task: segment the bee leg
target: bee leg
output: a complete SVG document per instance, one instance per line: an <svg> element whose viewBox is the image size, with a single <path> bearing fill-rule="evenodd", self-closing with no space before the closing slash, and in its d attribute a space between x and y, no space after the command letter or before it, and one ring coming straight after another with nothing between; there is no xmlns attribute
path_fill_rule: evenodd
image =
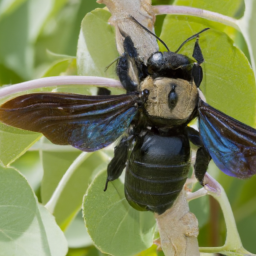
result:
<svg viewBox="0 0 256 256"><path fill-rule="evenodd" d="M192 143L198 147L204 146L203 145L201 141L200 136L198 131L191 127L187 126L186 129L189 139Z"/></svg>
<svg viewBox="0 0 256 256"><path fill-rule="evenodd" d="M194 64L192 68L192 75L194 79L194 81L197 87L199 87L203 79L203 71L201 65L204 61L204 58L198 41L199 39L198 37L195 43L193 54L192 56L196 59L197 63Z"/></svg>
<svg viewBox="0 0 256 256"><path fill-rule="evenodd" d="M125 89L128 91L126 92L132 92L137 90L137 86L138 84L134 81L133 81L129 75L129 71L130 67L129 60L127 54L125 53L118 61L117 68L116 66L116 71L120 81Z"/></svg>
<svg viewBox="0 0 256 256"><path fill-rule="evenodd" d="M107 190L108 182L119 178L119 177L122 173L124 168L125 168L129 150L129 142L127 137L123 137L120 142L115 148L114 152L114 156L112 160L110 162L107 168L107 174L108 174L104 191L106 191Z"/></svg>
<svg viewBox="0 0 256 256"><path fill-rule="evenodd" d="M195 175L198 180L203 187L204 185L203 180L208 167L209 163L211 159L211 157L204 147L201 147L197 150L196 161L194 166L195 170Z"/></svg>
<svg viewBox="0 0 256 256"><path fill-rule="evenodd" d="M124 52L128 54L129 56L129 57L133 58L137 58L138 56L137 49L136 49L132 40L130 36L129 36L125 33L122 31L120 31L120 32L124 38L123 46L124 48Z"/></svg>
<svg viewBox="0 0 256 256"><path fill-rule="evenodd" d="M192 76L197 87L199 88L200 85L203 79L203 72L202 68L199 64L195 63L192 68Z"/></svg>
<svg viewBox="0 0 256 256"><path fill-rule="evenodd" d="M197 151L195 164L194 167L195 171L195 175L198 180L202 186L204 186L203 182L204 176L207 170L209 162L210 162L211 158L211 157L204 147L201 140L199 132L191 127L186 127L186 129L189 139L192 143L198 147L199 147Z"/></svg>
<svg viewBox="0 0 256 256"><path fill-rule="evenodd" d="M133 42L130 36L127 35L127 34L120 30L121 35L124 37L123 48L124 46L124 52L123 56L121 56L118 62L116 71L119 78L122 84L127 91L128 92L136 91L138 83L139 83L147 76L146 71L146 67L143 62L139 60L137 50L135 47Z"/></svg>

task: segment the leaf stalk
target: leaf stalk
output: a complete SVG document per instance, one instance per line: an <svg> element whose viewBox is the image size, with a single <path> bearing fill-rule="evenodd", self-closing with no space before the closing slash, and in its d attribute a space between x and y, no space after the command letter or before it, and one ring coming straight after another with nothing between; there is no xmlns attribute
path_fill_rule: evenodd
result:
<svg viewBox="0 0 256 256"><path fill-rule="evenodd" d="M154 10L157 15L165 14L184 15L189 16L193 16L198 17L217 22L230 26L240 31L240 29L238 25L238 20L218 13L196 8L184 6L180 6L158 5L159 6L154 6Z"/></svg>

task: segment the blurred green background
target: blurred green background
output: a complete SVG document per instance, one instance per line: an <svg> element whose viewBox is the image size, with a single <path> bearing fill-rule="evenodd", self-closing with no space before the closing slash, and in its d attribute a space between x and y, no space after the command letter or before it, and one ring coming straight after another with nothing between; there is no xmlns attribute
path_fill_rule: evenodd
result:
<svg viewBox="0 0 256 256"><path fill-rule="evenodd" d="M104 8L93 0L0 0L0 87L46 76L54 76L64 74L76 75L76 66L75 61L81 22L86 14L96 8ZM256 177L246 180L239 180L226 176L220 172L212 165L209 172L221 183L228 195L234 214L244 247L251 252L256 253L256 195L255 191ZM225 225L221 211L217 203L211 198L206 197L199 200L191 202L191 211L195 213L199 220L200 231L199 238L199 246L215 246L222 245L225 240ZM37 150L36 146L27 152L11 165L15 167L25 175L38 197L41 202L40 191L43 174L43 169L40 157L41 152ZM69 256L90 256L103 255L93 246L85 230L80 214L73 222L72 228L66 231L70 247ZM243 25L249 32L248 37L254 50L252 58L256 58L256 17L250 14L256 11L256 3L252 1L245 1L250 8ZM230 35L238 47L243 50L245 55L250 58L246 44L240 33L232 32ZM165 16L157 17L156 28L156 34L160 35ZM140 255L148 256L161 255L161 252L156 253L156 245ZM175 1L155 0L152 4L169 4ZM243 12L242 4L233 16L240 17ZM191 1L183 1L185 5ZM74 158L78 153L74 152Z"/></svg>

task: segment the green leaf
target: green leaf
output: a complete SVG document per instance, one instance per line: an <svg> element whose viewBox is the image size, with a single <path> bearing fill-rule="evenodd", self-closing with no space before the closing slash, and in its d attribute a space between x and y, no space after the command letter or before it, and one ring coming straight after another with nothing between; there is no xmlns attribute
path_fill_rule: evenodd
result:
<svg viewBox="0 0 256 256"><path fill-rule="evenodd" d="M227 0L223 1L215 0L211 1L195 0L176 0L174 4L181 6L187 6L200 9L207 10L229 16L237 18L241 18L244 14L245 10L245 5L244 0ZM202 23L207 27L211 27L224 32L234 41L236 46L242 50L249 60L250 59L250 55L244 38L242 34L237 30L231 27L226 26L220 23L214 22L201 18L195 18L190 16L189 18L192 22L194 18L194 20ZM246 27L247 25L249 23L246 23ZM183 16L186 18L188 17Z"/></svg>
<svg viewBox="0 0 256 256"><path fill-rule="evenodd" d="M0 243L6 242L12 239L16 240L21 236L24 231L28 228L33 221L34 217L36 216L37 208L36 202L32 191L23 176L13 169L5 169L0 166L0 195L1 193L0 202L0 231ZM1 250L2 252L2 246L0 246Z"/></svg>
<svg viewBox="0 0 256 256"><path fill-rule="evenodd" d="M243 244L246 249L255 253L256 253L255 240L253 239L256 235L256 223L255 219L256 209L256 197L254 192L255 188L256 176L254 176L249 179L245 180L234 180L232 186L232 190L229 190L227 194L231 200L232 207L236 221L238 230Z"/></svg>
<svg viewBox="0 0 256 256"><path fill-rule="evenodd" d="M207 1L203 0L175 0L174 5L184 6L188 6L196 8L198 8L215 12L228 16L239 18L243 16L245 8L245 5L244 0L222 0L224 1L216 0Z"/></svg>
<svg viewBox="0 0 256 256"><path fill-rule="evenodd" d="M156 245L152 245L151 247L144 251L136 255L137 256L155 256L159 255L157 253L157 247Z"/></svg>
<svg viewBox="0 0 256 256"><path fill-rule="evenodd" d="M51 14L50 18L45 25L43 30L38 39L36 45L36 62L41 64L44 62L49 62L49 58L45 53L46 49L47 49L55 53L68 55L71 56L75 56L77 49L77 42L80 30L81 22L84 17L86 13L100 6L96 1L73 1L60 10L53 18ZM63 0L55 0L61 2L65 0Z"/></svg>
<svg viewBox="0 0 256 256"><path fill-rule="evenodd" d="M40 134L19 129L0 123L0 161L1 161L3 165L7 166L8 165L14 161L20 156L25 153L27 149L41 137L41 135Z"/></svg>
<svg viewBox="0 0 256 256"><path fill-rule="evenodd" d="M21 77L12 70L4 66L5 65L0 64L0 86L5 85L13 84L22 82L24 80Z"/></svg>
<svg viewBox="0 0 256 256"><path fill-rule="evenodd" d="M57 256L65 256L67 253L67 242L64 235L57 224L56 223L54 216L51 215L43 206L39 204L38 207L39 211L37 214L36 222L34 223L40 227L42 235L41 234L40 242L42 239L42 248L36 250L35 255L40 256L40 252L42 255ZM32 233L34 229L35 230L35 234L38 234L38 227L37 229L33 228ZM29 241L29 244L33 244L33 242ZM46 252L43 251L45 250ZM21 255L22 256L25 254Z"/></svg>
<svg viewBox="0 0 256 256"><path fill-rule="evenodd" d="M159 256L165 256L163 252L164 251L158 251L157 254ZM208 256L210 256L209 254ZM201 254L201 256L202 256L202 255Z"/></svg>
<svg viewBox="0 0 256 256"><path fill-rule="evenodd" d="M242 52L234 46L232 40L223 33L214 29L210 29L202 34L199 41L204 56L205 62L202 66L204 71L204 78L200 88L206 97L208 103L214 107L235 118L249 125L254 126L255 124L255 112L256 92L255 79L254 74L250 66L248 61ZM175 16L167 16L164 23L161 37L174 52L180 45L184 41L192 35L207 27L203 24L195 22L195 18ZM183 46L179 53L192 57L193 49L195 41L192 40Z"/></svg>
<svg viewBox="0 0 256 256"><path fill-rule="evenodd" d="M28 43L30 42L28 17L29 1L26 1L18 8L9 15L4 17L0 21L0 34L5 36L1 36L0 45L0 62L7 68L11 70L17 74L24 79L27 79L32 76L32 71L33 61L31 57L33 55L33 51L32 46Z"/></svg>
<svg viewBox="0 0 256 256"><path fill-rule="evenodd" d="M120 255L124 256L133 255L142 251L150 247L153 241L155 226L155 221L152 212L140 212L132 208L125 199L124 192L124 187L120 180L117 180L110 183L106 192L103 192L107 174L106 172L102 172L93 182L87 191L87 193L84 198L83 209L83 213L86 224L87 230L95 244L101 251L115 256Z"/></svg>
<svg viewBox="0 0 256 256"><path fill-rule="evenodd" d="M76 249L70 248L68 253L67 256L106 256L104 255L108 256L105 254L103 254L93 246L86 248L82 248Z"/></svg>
<svg viewBox="0 0 256 256"><path fill-rule="evenodd" d="M43 169L40 161L39 152L37 151L28 151L12 164L12 168L13 167L17 169L23 174L34 191L36 191L39 189L43 175Z"/></svg>
<svg viewBox="0 0 256 256"><path fill-rule="evenodd" d="M68 0L52 0L51 12L48 13L48 16L46 21L50 20L49 19L54 17L65 5L66 3L67 5Z"/></svg>
<svg viewBox="0 0 256 256"><path fill-rule="evenodd" d="M20 6L20 4L21 4L25 1L27 0L0 0L0 18L2 18L4 14L5 15L6 15L10 13Z"/></svg>
<svg viewBox="0 0 256 256"><path fill-rule="evenodd" d="M105 68L114 60L119 56L116 49L115 36L114 28L108 24L108 21L111 16L109 12L103 9L97 9L87 14L83 20L79 37L77 53L77 61L78 73L79 75L98 76L104 77L117 78L115 71L115 65L109 68L107 72L105 72Z"/></svg>
<svg viewBox="0 0 256 256"><path fill-rule="evenodd" d="M73 220L72 222L65 232L65 235L68 241L69 248L80 248L87 247L92 245L92 241L86 229L82 215L82 214L81 210Z"/></svg>
<svg viewBox="0 0 256 256"><path fill-rule="evenodd" d="M91 181L93 174L97 172L106 168L106 162L99 151L94 153L87 153L91 155L78 167L69 180L63 191L55 208L54 213L57 222L64 231L75 217L80 209L82 204L82 200L87 188ZM42 154L42 159L44 171L44 175L43 180L41 186L41 193L42 201L44 204L48 202L60 181L63 176L73 162L82 152L78 151L72 152L50 152L44 151Z"/></svg>
<svg viewBox="0 0 256 256"><path fill-rule="evenodd" d="M58 12L60 8L64 5L67 0L28 0L26 1L22 0L18 1L10 0L2 0L2 4L9 8L12 8L12 12L8 12L0 21L0 33L2 35L0 42L0 63L4 65L6 68L11 70L25 80L31 79L34 75L34 49L35 51L34 45L44 26L47 20ZM45 44L41 50L45 52ZM52 27L52 24L47 28ZM13 7L15 4L15 11ZM0 12L2 10L0 5ZM60 45L59 40L58 43Z"/></svg>
<svg viewBox="0 0 256 256"><path fill-rule="evenodd" d="M244 247L249 251L251 251L254 253L256 253L255 240L256 230L255 232L256 226L255 211L248 216L247 214L246 218L243 219L237 223L237 227L240 235L241 235L241 239ZM253 204L252 207L254 207ZM249 210L250 212L250 209Z"/></svg>
<svg viewBox="0 0 256 256"><path fill-rule="evenodd" d="M31 255L44 256L65 256L67 252L67 244L64 235L56 224L53 216L42 206L38 204L32 190L22 175L13 169L5 169L0 167L0 192L1 196L0 201L0 249L0 256L14 255L17 256Z"/></svg>
<svg viewBox="0 0 256 256"><path fill-rule="evenodd" d="M48 16L52 9L53 5L53 0L28 0L23 2L21 5L8 15L5 15L0 21L0 34L5 36L1 36L0 45L0 63L5 65L6 68L10 69L24 79L28 79L33 77L34 56L34 52L33 45L35 41L40 33L43 26Z"/></svg>
<svg viewBox="0 0 256 256"><path fill-rule="evenodd" d="M76 70L76 59L74 58L70 58L55 62L45 73L43 76L43 77L47 77L63 75L76 75L77 71Z"/></svg>
<svg viewBox="0 0 256 256"><path fill-rule="evenodd" d="M176 0L152 0L152 5L169 5L174 4L172 3Z"/></svg>
<svg viewBox="0 0 256 256"><path fill-rule="evenodd" d="M23 130L8 126L4 124L0 124L0 153L1 153L0 157L0 161L6 166L14 161L19 157L26 152L27 149L31 147L31 145L35 143L42 135L38 133L31 132ZM43 77L50 76L57 76L63 73L67 75L74 75L76 72L76 60L73 58L68 58L70 59L63 60L53 65L46 73ZM51 91L53 88L43 88L32 90L29 92L34 92ZM63 92L66 91L75 93L71 85L70 87L61 88L57 89ZM76 87L77 92L85 91L88 92L88 88L82 88L81 86L77 89Z"/></svg>

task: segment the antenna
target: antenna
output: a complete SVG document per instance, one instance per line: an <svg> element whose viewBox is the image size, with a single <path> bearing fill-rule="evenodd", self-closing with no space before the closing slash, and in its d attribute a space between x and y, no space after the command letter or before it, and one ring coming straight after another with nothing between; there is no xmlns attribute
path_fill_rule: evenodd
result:
<svg viewBox="0 0 256 256"><path fill-rule="evenodd" d="M111 66L117 61L121 58L120 56L118 57L111 62L105 69L104 72L108 72L107 71L110 67Z"/></svg>
<svg viewBox="0 0 256 256"><path fill-rule="evenodd" d="M170 51L166 44L165 44L163 40L162 40L148 29L144 26L137 20L132 16L130 16L130 18L143 28L145 30L159 40L165 47L168 51L169 52Z"/></svg>
<svg viewBox="0 0 256 256"><path fill-rule="evenodd" d="M199 34L203 33L203 32L208 30L211 28L206 28L196 34L194 34L194 35L190 37L181 44L177 51L174 52L176 53L180 52L179 51L183 46L185 44L189 41L195 38L199 38Z"/></svg>

